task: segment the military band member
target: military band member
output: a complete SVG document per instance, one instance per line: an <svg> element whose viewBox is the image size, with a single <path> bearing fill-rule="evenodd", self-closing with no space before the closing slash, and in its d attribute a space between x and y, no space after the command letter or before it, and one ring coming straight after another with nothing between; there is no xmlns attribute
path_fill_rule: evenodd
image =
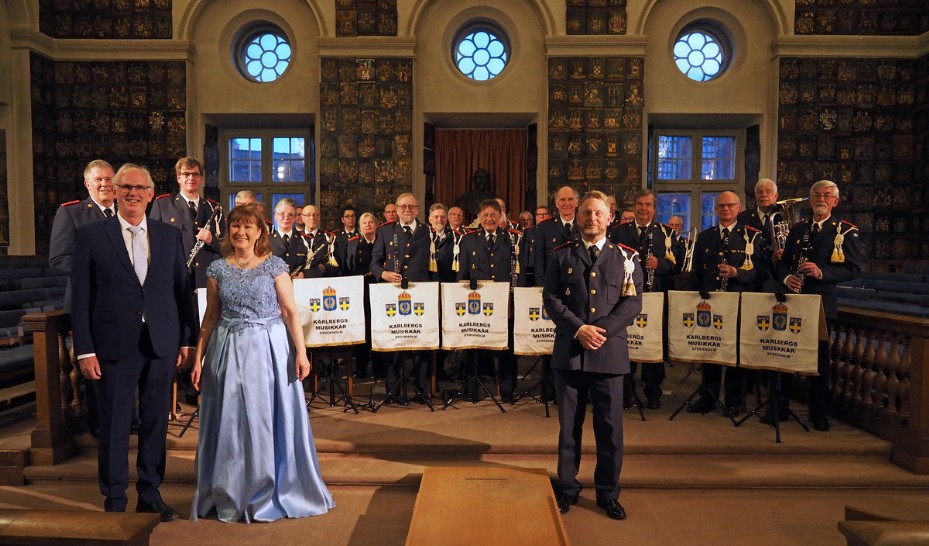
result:
<svg viewBox="0 0 929 546"><path fill-rule="evenodd" d="M530 211L526 210L520 213L518 219L520 230L524 231L534 226L534 216Z"/></svg>
<svg viewBox="0 0 929 546"><path fill-rule="evenodd" d="M372 213L367 212L362 214L359 220L359 227L360 235L349 239L347 243L346 255L342 261L342 274L346 276L359 275L364 277L365 295L364 299L366 322L366 340L364 344L355 346L356 369L355 376L360 379L368 378L368 363L371 356L370 307L369 286L374 280L371 270L371 262L373 250L376 239L377 219ZM374 373L378 372L376 365Z"/></svg>
<svg viewBox="0 0 929 546"><path fill-rule="evenodd" d="M429 227L418 221L416 217L419 211L418 201L412 193L403 193L396 199L395 208L398 212L398 221L385 223L378 228L372 256L371 271L377 282L401 283L404 279L410 282L429 282L434 280L429 268L431 239ZM424 361L426 351L407 351L392 353L392 362L387 372L386 382L387 396L386 403L399 401L400 360L406 352L413 358L414 385L427 398L431 396L427 382L427 368Z"/></svg>
<svg viewBox="0 0 929 546"><path fill-rule="evenodd" d="M276 224L269 239L272 254L282 259L288 264L291 275L295 278L304 278L305 271L304 267L307 255L307 247L300 233L294 229L296 202L290 198L284 198L279 201L275 208L275 218Z"/></svg>
<svg viewBox="0 0 929 546"><path fill-rule="evenodd" d="M334 247L336 262L340 265L336 266L340 268L342 267L340 260L346 255L346 247L348 239L358 236L357 217L357 213L355 207L351 205L345 205L341 208L340 215L340 219L342 226L333 234L334 238Z"/></svg>
<svg viewBox="0 0 929 546"><path fill-rule="evenodd" d="M258 200L258 196L251 190L241 190L235 195L234 204L235 206L246 205L254 205L258 208L260 216L265 222L266 229L270 232L273 222L268 219L262 202Z"/></svg>
<svg viewBox="0 0 929 546"><path fill-rule="evenodd" d="M175 166L176 177L180 191L173 195L167 194L157 197L152 207L149 217L169 224L181 230L184 254L187 259L197 241L202 240L204 244L191 263L193 288L206 288L206 270L213 261L221 257L220 248L221 237L225 235L223 215L217 202L200 197L200 190L204 182L203 167L197 159L189 157L179 159Z"/></svg>
<svg viewBox="0 0 929 546"><path fill-rule="evenodd" d="M449 226L446 207L441 203L436 203L430 206L428 220L432 231L431 235L437 269L437 280L441 282L454 282L456 275L453 267L455 240L454 233Z"/></svg>
<svg viewBox="0 0 929 546"><path fill-rule="evenodd" d="M655 219L657 208L656 195L650 189L643 189L635 194L634 210L635 220L622 224L611 225L607 235L611 241L637 250L645 277L645 292L666 292L673 287L673 278L680 270L683 260L684 250L675 231L669 226L658 223ZM662 392L661 386L665 376L664 363L642 365L642 378L647 407L651 409L660 409ZM632 372L626 376L627 389L635 389L635 381L636 363L632 363ZM632 404L632 394L630 391L624 399L627 405Z"/></svg>
<svg viewBox="0 0 929 546"><path fill-rule="evenodd" d="M813 184L810 191L810 203L813 210L812 221L798 223L790 229L783 254L775 269L775 276L790 291L795 293L820 294L827 322L831 327L838 319L838 306L836 294L836 284L854 279L860 273L858 231L856 226L833 215L833 209L839 204L839 188L833 181L821 180ZM809 417L816 431L828 431L830 427L827 415L829 402L830 358L828 342L819 341L818 376L810 379ZM786 407L790 395L792 375L784 374L785 385L782 409ZM777 418L784 418L785 409Z"/></svg>
<svg viewBox="0 0 929 546"><path fill-rule="evenodd" d="M670 217L668 221L668 225L674 229L679 237L683 237L684 226L683 217L675 215Z"/></svg>
<svg viewBox="0 0 929 546"><path fill-rule="evenodd" d="M449 208L447 212L448 225L451 230L463 232L464 226L464 212L460 207L454 206Z"/></svg>
<svg viewBox="0 0 929 546"><path fill-rule="evenodd" d="M766 258L763 263L764 269L759 269L756 282L756 291L774 292L778 287L773 278L772 269L775 258L779 259L780 253L775 257L775 249L773 244L771 223L774 212L782 213L782 208L777 203L778 193L776 184L773 180L765 178L758 181L755 185L754 191L756 204L755 208L741 212L738 217L738 223L759 229L759 239Z"/></svg>
<svg viewBox="0 0 929 546"><path fill-rule="evenodd" d="M340 265L331 265L329 261L329 252L331 240L331 236L320 228L320 210L314 205L305 205L303 211L303 215L305 227L303 234L303 241L307 254L312 253L311 263L304 263L302 274L304 278L318 278L326 276L335 276Z"/></svg>
<svg viewBox="0 0 929 546"><path fill-rule="evenodd" d="M760 247L759 230L737 223L737 216L741 209L740 199L734 192L726 191L720 194L714 208L720 223L698 234L693 258L692 279L695 288L709 292L720 291L736 292L749 291L755 284L759 262L764 260ZM691 413L707 413L716 409L719 397L722 365L703 363L702 368L701 397L687 409ZM742 411L742 388L743 368L727 367L725 383L725 407L728 415L733 417ZM750 254L745 253L747 249L753 250Z"/></svg>
<svg viewBox="0 0 929 546"><path fill-rule="evenodd" d="M395 203L387 203L384 207L383 211L384 223L397 222L399 218L398 214L398 210Z"/></svg>
<svg viewBox="0 0 929 546"><path fill-rule="evenodd" d="M480 202L478 218L482 227L466 235L461 239L457 280L461 281L470 280L512 283L516 265L514 261L516 257L513 250L515 243L518 247L519 232L515 230L507 230L499 226L503 213L498 200L488 199ZM474 351L471 356L472 360L471 373L477 373L476 366L478 359L492 358L494 353L500 353L499 366L501 400L511 404L516 383L517 360L511 348L504 351Z"/></svg>

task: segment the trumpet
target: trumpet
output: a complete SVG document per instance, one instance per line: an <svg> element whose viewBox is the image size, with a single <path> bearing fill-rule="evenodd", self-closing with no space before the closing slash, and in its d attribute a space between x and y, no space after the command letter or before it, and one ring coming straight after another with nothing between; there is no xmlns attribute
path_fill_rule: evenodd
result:
<svg viewBox="0 0 929 546"><path fill-rule="evenodd" d="M192 248L186 263L186 267L190 268L196 256L206 243L201 239L197 239ZM214 222L218 222L218 218L222 213L220 205L215 205L211 214L204 228L202 228L211 233ZM218 223L216 235L220 234Z"/></svg>
<svg viewBox="0 0 929 546"><path fill-rule="evenodd" d="M684 260L682 268L683 272L692 272L692 265L695 245L698 235L696 227L694 227L689 231L689 235L688 239L684 240L685 250Z"/></svg>

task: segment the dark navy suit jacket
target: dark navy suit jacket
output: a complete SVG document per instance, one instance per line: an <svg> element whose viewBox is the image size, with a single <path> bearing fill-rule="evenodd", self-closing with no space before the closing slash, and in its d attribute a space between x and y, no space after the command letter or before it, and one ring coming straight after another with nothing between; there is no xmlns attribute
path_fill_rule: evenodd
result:
<svg viewBox="0 0 929 546"><path fill-rule="evenodd" d="M62 204L56 212L52 229L49 248L49 265L70 275L72 268L72 260L78 229L88 224L106 219L105 214L89 196L84 200ZM64 312L70 312L71 302L71 284L69 279L66 289L64 300ZM113 208L115 212L116 207L114 202Z"/></svg>

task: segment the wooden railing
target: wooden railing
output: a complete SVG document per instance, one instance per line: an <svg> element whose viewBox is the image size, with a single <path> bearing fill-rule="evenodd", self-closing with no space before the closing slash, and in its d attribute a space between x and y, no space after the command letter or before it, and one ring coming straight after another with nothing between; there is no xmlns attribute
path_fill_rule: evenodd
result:
<svg viewBox="0 0 929 546"><path fill-rule="evenodd" d="M836 416L894 444L892 462L916 474L929 474L929 319L842 306L838 323L831 333L833 410Z"/></svg>
<svg viewBox="0 0 929 546"><path fill-rule="evenodd" d="M842 419L894 444L892 459L894 463L914 473L929 474L929 319L843 307L836 327L831 331L832 375L834 413ZM83 402L80 397L80 374L73 368L64 340L70 326L69 316L59 310L45 314L26 315L25 320L34 336L36 377L37 426L32 435L32 457L35 464L55 464L73 455L76 449L72 434L75 419L80 413Z"/></svg>

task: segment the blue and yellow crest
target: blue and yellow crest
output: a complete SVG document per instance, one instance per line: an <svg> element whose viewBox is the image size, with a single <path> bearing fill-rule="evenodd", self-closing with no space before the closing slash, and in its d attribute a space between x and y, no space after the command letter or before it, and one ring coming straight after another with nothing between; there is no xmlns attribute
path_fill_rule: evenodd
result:
<svg viewBox="0 0 929 546"><path fill-rule="evenodd" d="M455 311L458 316L463 316L466 314L467 310L467 304L463 302L456 302L455 305Z"/></svg>
<svg viewBox="0 0 929 546"><path fill-rule="evenodd" d="M644 313L637 315L635 321L635 325L639 328L645 328L648 322L648 315Z"/></svg>
<svg viewBox="0 0 929 546"><path fill-rule="evenodd" d="M337 305L337 295L336 290L331 287L328 287L322 291L322 299L323 309L327 311L332 311L336 309Z"/></svg>
<svg viewBox="0 0 929 546"><path fill-rule="evenodd" d="M543 320L551 320L551 319L545 307L543 305L542 309L542 313L541 315Z"/></svg>
<svg viewBox="0 0 929 546"><path fill-rule="evenodd" d="M476 292L471 292L468 297L468 313L474 315L480 314L481 310L481 301L480 294Z"/></svg>
<svg viewBox="0 0 929 546"><path fill-rule="evenodd" d="M412 314L412 306L411 295L407 292L404 291L399 294L398 299L398 308L399 314L404 316Z"/></svg>
<svg viewBox="0 0 929 546"><path fill-rule="evenodd" d="M756 325L759 331L763 332L768 330L771 325L771 321L770 316L766 315L757 315Z"/></svg>
<svg viewBox="0 0 929 546"><path fill-rule="evenodd" d="M788 307L780 302L773 307L773 327L775 331L785 331L787 327L788 311Z"/></svg>
<svg viewBox="0 0 929 546"><path fill-rule="evenodd" d="M343 298L339 298L339 308L343 311L347 311L350 307L350 298L348 297L341 297Z"/></svg>
<svg viewBox="0 0 929 546"><path fill-rule="evenodd" d="M697 305L696 322L699 327L706 328L710 326L712 317L711 307L706 301L702 301L701 303Z"/></svg>
<svg viewBox="0 0 929 546"><path fill-rule="evenodd" d="M419 302L417 303L413 303L413 311L416 316L422 316L424 313L424 303Z"/></svg>
<svg viewBox="0 0 929 546"><path fill-rule="evenodd" d="M483 304L483 314L488 317L492 315L493 313L493 309L494 305L492 302L488 302Z"/></svg>
<svg viewBox="0 0 929 546"><path fill-rule="evenodd" d="M536 307L530 307L529 310L528 315L530 319L530 321L537 321L540 317L540 308Z"/></svg>
<svg viewBox="0 0 929 546"><path fill-rule="evenodd" d="M695 323L695 317L694 313L683 313L682 320L684 326L688 328L692 328Z"/></svg>
<svg viewBox="0 0 929 546"><path fill-rule="evenodd" d="M318 312L321 308L321 306L320 299L316 298L311 298L309 301L309 307L312 312Z"/></svg>
<svg viewBox="0 0 929 546"><path fill-rule="evenodd" d="M388 303L387 305L386 303L386 308L385 312L387 316L392 318L393 317L397 314L397 306L396 304Z"/></svg>
<svg viewBox="0 0 929 546"><path fill-rule="evenodd" d="M796 334L800 332L802 324L802 318L798 317L790 317L789 322L789 328L792 333Z"/></svg>
<svg viewBox="0 0 929 546"><path fill-rule="evenodd" d="M718 314L714 314L713 317L713 327L718 330L721 330L723 326L723 316Z"/></svg>

